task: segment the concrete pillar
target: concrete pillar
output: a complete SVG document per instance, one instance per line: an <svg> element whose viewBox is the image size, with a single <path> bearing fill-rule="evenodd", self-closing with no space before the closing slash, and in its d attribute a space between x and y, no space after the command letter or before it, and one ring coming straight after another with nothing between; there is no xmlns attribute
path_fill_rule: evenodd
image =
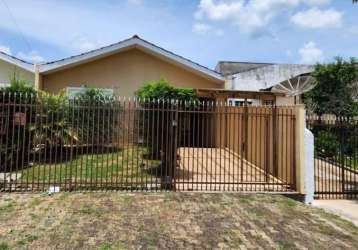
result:
<svg viewBox="0 0 358 250"><path fill-rule="evenodd" d="M35 67L34 72L35 70L35 79L34 86L36 90L41 90L42 88L42 77L39 70L39 66L40 65L36 64L33 66Z"/></svg>
<svg viewBox="0 0 358 250"><path fill-rule="evenodd" d="M314 189L315 185L314 180L314 136L312 132L306 128L305 131L304 143L305 145L305 165L304 184L305 188L304 193L304 201L306 204L310 204L313 202L314 198Z"/></svg>
<svg viewBox="0 0 358 250"><path fill-rule="evenodd" d="M305 105L301 104L295 106L296 124L295 138L296 142L296 178L297 190L303 197L305 203L312 203L314 196L314 137L312 133L306 127Z"/></svg>
<svg viewBox="0 0 358 250"><path fill-rule="evenodd" d="M296 132L295 130L296 152L295 156L296 162L296 189L300 194L304 194L305 192L305 187L304 183L305 177L305 144L304 140L305 132L305 125L306 121L305 120L305 106L303 105L296 105L295 108L295 119L296 121L295 126Z"/></svg>

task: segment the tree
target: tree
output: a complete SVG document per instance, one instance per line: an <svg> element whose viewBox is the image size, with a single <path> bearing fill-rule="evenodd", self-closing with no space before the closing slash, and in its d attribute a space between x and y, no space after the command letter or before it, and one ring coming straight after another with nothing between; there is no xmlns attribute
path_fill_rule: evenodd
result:
<svg viewBox="0 0 358 250"><path fill-rule="evenodd" d="M327 113L333 114L337 116L352 116L358 114L358 104L357 102L358 98L357 94L358 84L358 68L355 59L351 58L348 62L341 58L337 57L335 62L327 64L317 64L313 73L314 81L316 85L313 90L312 90L304 96L308 102L312 104L311 107L312 111L319 115Z"/></svg>

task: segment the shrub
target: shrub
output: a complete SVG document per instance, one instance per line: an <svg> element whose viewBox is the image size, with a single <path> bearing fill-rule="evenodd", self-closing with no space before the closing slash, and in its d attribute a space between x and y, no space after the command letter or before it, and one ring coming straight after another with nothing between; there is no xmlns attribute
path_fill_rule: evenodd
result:
<svg viewBox="0 0 358 250"><path fill-rule="evenodd" d="M27 164L29 158L28 157L29 150L27 146L34 136L30 129L31 125L31 120L35 115L35 109L30 108L26 108L22 105L18 104L27 104L36 102L36 92L28 82L18 79L14 73L11 79L11 83L9 87L1 88L0 91L0 103L5 105L0 105L0 171L9 170L15 166L20 167Z"/></svg>
<svg viewBox="0 0 358 250"><path fill-rule="evenodd" d="M84 93L80 93L70 97L63 92L57 95L45 93L41 93L39 100L40 104L39 107L43 110L39 110L38 119L34 127L35 133L35 144L40 145L44 145L45 147L70 145L83 144L87 145L109 143L113 137L113 132L118 123L114 119L115 109L113 108L115 101L114 96L107 96L98 89L87 89Z"/></svg>
<svg viewBox="0 0 358 250"><path fill-rule="evenodd" d="M69 120L73 128L77 132L80 143L91 144L105 144L112 143L118 132L119 126L118 113L120 110L120 106L113 95L107 95L99 89L88 88L84 93L78 94L75 97L72 101L70 100Z"/></svg>
<svg viewBox="0 0 358 250"><path fill-rule="evenodd" d="M331 158L337 155L339 151L340 143L339 145L338 137L331 131L325 130L321 130L318 134L315 147L317 152L319 156L324 157Z"/></svg>
<svg viewBox="0 0 358 250"><path fill-rule="evenodd" d="M153 100L169 100L190 101L198 101L198 98L195 93L193 89L187 88L177 88L170 86L170 83L166 80L162 79L158 81L153 81L145 83L136 93L136 96L142 99Z"/></svg>
<svg viewBox="0 0 358 250"><path fill-rule="evenodd" d="M71 141L78 142L78 136L74 133L73 129L68 122L68 117L69 107L66 95L62 92L57 95L50 94L45 92L41 92L39 96L37 105L36 120L32 123L31 129L34 133L33 146L38 149L51 147L58 146L62 146L65 144L70 144Z"/></svg>
<svg viewBox="0 0 358 250"><path fill-rule="evenodd" d="M33 87L28 81L21 79L18 78L15 73L10 77L10 86L2 88L0 88L0 91L4 94L15 94L15 93L20 96L20 94L25 96L25 95L29 96L30 95L34 95L37 93L35 89Z"/></svg>

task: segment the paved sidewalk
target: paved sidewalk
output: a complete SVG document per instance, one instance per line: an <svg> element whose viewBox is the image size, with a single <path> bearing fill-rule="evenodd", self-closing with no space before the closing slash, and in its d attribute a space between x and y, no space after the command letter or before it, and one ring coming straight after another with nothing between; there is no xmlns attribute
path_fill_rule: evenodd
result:
<svg viewBox="0 0 358 250"><path fill-rule="evenodd" d="M322 208L329 211L334 213L346 219L352 221L357 227L358 225L358 200L315 200L312 205L316 207Z"/></svg>

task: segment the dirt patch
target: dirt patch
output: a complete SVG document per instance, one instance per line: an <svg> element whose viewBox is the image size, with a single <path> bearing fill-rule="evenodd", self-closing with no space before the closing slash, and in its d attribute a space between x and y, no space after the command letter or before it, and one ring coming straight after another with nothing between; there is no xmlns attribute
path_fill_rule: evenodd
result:
<svg viewBox="0 0 358 250"><path fill-rule="evenodd" d="M322 210L307 206L279 195L208 194L190 193L62 193L51 196L44 194L1 194L0 199L0 249L166 249L283 249L358 249L358 228L352 224Z"/></svg>

